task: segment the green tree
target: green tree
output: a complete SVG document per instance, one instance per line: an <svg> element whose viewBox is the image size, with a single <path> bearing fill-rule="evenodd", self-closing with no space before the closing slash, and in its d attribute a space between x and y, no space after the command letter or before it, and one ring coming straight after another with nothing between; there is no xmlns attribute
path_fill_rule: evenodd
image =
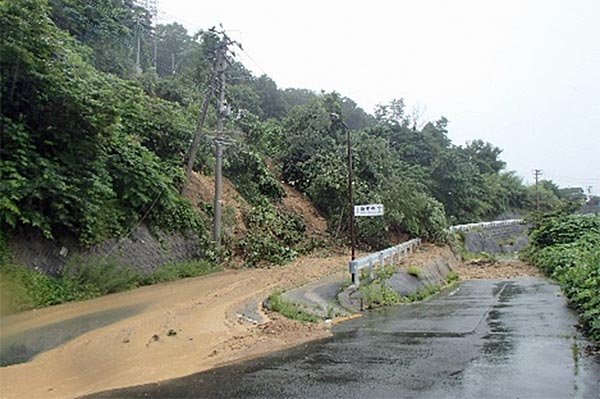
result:
<svg viewBox="0 0 600 399"><path fill-rule="evenodd" d="M463 150L467 156L470 162L476 165L482 174L496 174L505 168L506 163L499 158L502 151L501 149L481 140L474 140L467 143Z"/></svg>

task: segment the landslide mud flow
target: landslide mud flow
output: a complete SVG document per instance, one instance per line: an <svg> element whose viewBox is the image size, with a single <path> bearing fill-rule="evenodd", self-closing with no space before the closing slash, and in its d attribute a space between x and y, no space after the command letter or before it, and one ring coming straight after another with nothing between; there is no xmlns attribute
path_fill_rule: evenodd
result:
<svg viewBox="0 0 600 399"><path fill-rule="evenodd" d="M151 286L83 302L73 303L22 313L2 321L0 332L3 360L6 364L24 362L0 368L0 398L69 398L109 389L169 379L212 368L224 363L256 356L330 335L330 328L325 325L304 324L282 318L275 314L264 315L259 304L275 289L288 289L346 269L349 254L341 253L327 258L317 256L301 258L285 267L231 271L155 286ZM248 315L261 318L261 324L255 325Z"/></svg>
<svg viewBox="0 0 600 399"><path fill-rule="evenodd" d="M558 287L544 279L525 278L512 280L476 280L464 282L460 286L433 299L422 303L379 310L338 326L331 338L235 365L170 381L97 394L92 398L178 398L201 397L240 398L336 397L353 398L379 397L408 398L597 398L600 391L600 359L584 356L585 341L575 329L576 317L566 306Z"/></svg>

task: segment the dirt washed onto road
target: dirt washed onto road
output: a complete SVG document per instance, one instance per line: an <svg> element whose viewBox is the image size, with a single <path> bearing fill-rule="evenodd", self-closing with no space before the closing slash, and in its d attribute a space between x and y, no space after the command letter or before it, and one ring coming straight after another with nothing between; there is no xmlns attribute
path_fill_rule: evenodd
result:
<svg viewBox="0 0 600 399"><path fill-rule="evenodd" d="M455 270L461 278L466 280L477 279L490 279L513 278L532 276L537 277L542 277L543 275L538 268L517 260L502 260L494 263L473 261L469 262L461 263Z"/></svg>
<svg viewBox="0 0 600 399"><path fill-rule="evenodd" d="M282 268L232 270L202 277L138 289L83 302L66 304L24 313L2 320L0 331L0 342L9 342L13 337L31 334L34 341L44 330L49 336L64 326L76 324L82 319L102 315L106 320L93 329L78 336L36 356L29 362L0 368L0 398L69 398L106 390L175 378L293 346L312 340L331 336L330 323L313 324L296 322L262 310L260 304L275 289L287 290L335 273L346 271L349 253L339 253L304 257ZM453 266L463 279L484 278L505 278L539 275L538 270L517 260L490 265L473 263ZM419 264L435 257L446 249L426 245L402 263ZM254 324L248 317L262 319Z"/></svg>
<svg viewBox="0 0 600 399"><path fill-rule="evenodd" d="M86 314L139 306L140 313L83 334L51 350L40 354L27 363L0 368L0 398L68 398L103 390L158 381L182 376L214 367L229 362L255 356L331 335L329 324L305 324L285 319L275 314L265 314L260 308L260 302L275 289L288 289L346 269L349 254L339 252L326 258L317 256L305 257L282 268L233 270L202 277L138 289L83 302L66 304L20 314L3 321L1 334L5 337L71 320ZM239 311L253 302L254 311L266 320L256 325L240 317Z"/></svg>

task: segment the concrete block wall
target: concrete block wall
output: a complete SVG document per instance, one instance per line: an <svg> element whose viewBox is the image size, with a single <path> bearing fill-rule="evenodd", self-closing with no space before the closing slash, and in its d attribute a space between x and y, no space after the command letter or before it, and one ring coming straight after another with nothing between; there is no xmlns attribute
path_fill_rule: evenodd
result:
<svg viewBox="0 0 600 399"><path fill-rule="evenodd" d="M177 233L168 234L160 233L158 237L153 236L146 226L141 225L129 237L121 240L110 240L89 248L82 248L75 240L68 238L59 239L52 241L45 238L39 233L34 231L24 232L15 236L7 243L15 263L53 275L57 274L62 270L69 260L79 256L84 259L109 257L124 265L131 266L138 271L146 274L154 271L164 264L187 261L202 258L203 252L198 238Z"/></svg>
<svg viewBox="0 0 600 399"><path fill-rule="evenodd" d="M498 226L472 229L463 233L465 238L465 248L470 252L478 253L479 252L484 252L497 254L504 253L511 253L519 251L525 248L529 243L527 232L528 226L517 224L512 225Z"/></svg>

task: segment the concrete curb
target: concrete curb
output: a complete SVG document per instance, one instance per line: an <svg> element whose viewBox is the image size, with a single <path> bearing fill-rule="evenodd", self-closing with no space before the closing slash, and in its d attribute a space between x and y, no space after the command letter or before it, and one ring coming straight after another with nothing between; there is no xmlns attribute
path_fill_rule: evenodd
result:
<svg viewBox="0 0 600 399"><path fill-rule="evenodd" d="M282 295L285 300L298 304L307 312L324 319L349 315L348 311L337 302L337 295L349 279L347 272L340 272L324 277L316 281L294 289L284 292Z"/></svg>

